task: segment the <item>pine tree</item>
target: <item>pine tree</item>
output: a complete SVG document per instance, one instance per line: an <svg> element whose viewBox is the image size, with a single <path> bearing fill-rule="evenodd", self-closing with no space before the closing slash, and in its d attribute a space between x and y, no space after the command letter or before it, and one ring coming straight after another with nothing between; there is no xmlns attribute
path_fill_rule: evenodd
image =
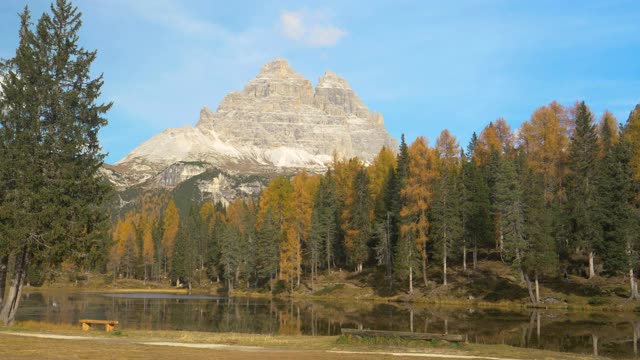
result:
<svg viewBox="0 0 640 360"><path fill-rule="evenodd" d="M273 290L272 281L277 278L279 258L280 248L280 240L282 232L276 219L271 210L267 210L263 216L261 225L257 232L257 248L261 250L256 253L256 265L258 276L262 279L267 279Z"/></svg>
<svg viewBox="0 0 640 360"><path fill-rule="evenodd" d="M457 250L463 236L462 209L462 192L458 151L459 146L456 139L449 134L448 130L444 130L438 139L436 145L436 150L438 154L438 175L434 182L433 202L431 210L431 223L430 230L436 249L442 249L438 257L442 260L443 270L443 285L447 285L447 261L453 250Z"/></svg>
<svg viewBox="0 0 640 360"><path fill-rule="evenodd" d="M495 180L495 189L496 195L495 202L495 206L499 221L497 225L499 232L501 247L501 254L505 260L510 261L515 269L520 269L524 250L525 248L524 213L523 190L521 186L519 168L523 165L519 157L514 159L506 158L500 159L498 169Z"/></svg>
<svg viewBox="0 0 640 360"><path fill-rule="evenodd" d="M585 103L581 102L577 105L575 131L571 140L570 153L568 165L570 170L570 175L567 192L568 196L568 217L574 245L585 250L589 257L589 279L595 275L594 258L596 251L601 248L602 236L600 212L598 194L598 184L599 180L598 165L599 146L592 115Z"/></svg>
<svg viewBox="0 0 640 360"><path fill-rule="evenodd" d="M314 280L319 268L324 261L328 274L331 274L331 264L333 257L333 249L337 234L337 212L335 183L333 180L331 171L328 171L320 180L314 201L312 217L312 225L310 237L310 241L308 245L312 270L312 289L314 286Z"/></svg>
<svg viewBox="0 0 640 360"><path fill-rule="evenodd" d="M464 197L463 207L464 231L465 244L468 243L473 249L473 257L472 262L474 270L477 265L478 246L485 247L489 244L492 238L491 206L488 186L481 170L477 164L475 153L475 135L471 140L466 155L467 161L462 166L464 189L463 193ZM463 265L466 270L466 261L463 259ZM463 250L463 257L464 258L467 252Z"/></svg>
<svg viewBox="0 0 640 360"><path fill-rule="evenodd" d="M36 32L31 30L30 11L26 8L20 16L19 46L14 57L3 64L3 94L0 99L0 139L2 154L0 181L5 186L0 213L11 226L9 241L3 244L4 252L15 258L12 283L0 314L0 318L6 324L13 323L19 305L23 286L30 264L56 265L69 258L80 264L86 262L87 249L95 245L94 231L105 218L100 206L109 190L96 175L104 159L97 137L98 132L107 122L103 116L112 104L96 104L103 83L102 77L92 78L90 68L97 52L88 51L79 45L80 12L65 0L58 0L51 8L52 15L43 14L36 27Z"/></svg>
<svg viewBox="0 0 640 360"><path fill-rule="evenodd" d="M197 248L198 231L200 230L199 221L200 217L195 205L191 207L182 227L180 227L174 243L172 273L172 277L178 285L182 283L187 285L190 294L191 295L195 272L198 267Z"/></svg>
<svg viewBox="0 0 640 360"><path fill-rule="evenodd" d="M368 249L367 244L371 235L372 205L372 201L369 194L369 180L365 169L359 169L353 182L352 199L348 213L345 238L345 246L350 264L354 266L357 272L363 271L363 265L368 259Z"/></svg>
<svg viewBox="0 0 640 360"><path fill-rule="evenodd" d="M613 145L606 135L602 141L603 146L606 150L605 156L601 164L601 179L599 183L599 198L601 202L602 216L602 226L603 236L601 249L604 270L613 275L625 272L629 273L630 280L631 298L636 299L640 298L637 287L634 271L637 265L638 243L636 234L638 230L638 220L634 213L634 189L632 179L630 144L624 138Z"/></svg>
<svg viewBox="0 0 640 360"><path fill-rule="evenodd" d="M535 172L531 169L524 169L522 188L527 190L523 192L523 197L525 208L524 232L526 241L525 249L523 253L522 267L528 287L531 300L533 304L540 303L539 276L557 274L558 262L558 257L552 231L551 213L548 208L545 189L544 175ZM531 286L530 275L534 275L535 293Z"/></svg>

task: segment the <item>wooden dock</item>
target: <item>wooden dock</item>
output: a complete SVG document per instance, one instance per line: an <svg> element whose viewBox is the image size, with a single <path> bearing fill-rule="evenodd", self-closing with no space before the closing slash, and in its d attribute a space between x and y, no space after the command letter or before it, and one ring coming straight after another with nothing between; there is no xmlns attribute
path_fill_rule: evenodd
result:
<svg viewBox="0 0 640 360"><path fill-rule="evenodd" d="M462 335L448 334L438 334L430 333L408 332L390 331L374 330L364 330L345 328L341 328L341 333L345 335L371 337L394 337L412 340L442 340L452 342L462 342L466 341L466 336Z"/></svg>

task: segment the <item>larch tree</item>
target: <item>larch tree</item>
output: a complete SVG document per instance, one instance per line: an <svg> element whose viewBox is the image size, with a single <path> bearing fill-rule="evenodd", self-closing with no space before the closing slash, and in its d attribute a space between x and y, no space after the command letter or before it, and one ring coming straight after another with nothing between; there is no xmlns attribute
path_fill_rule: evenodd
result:
<svg viewBox="0 0 640 360"><path fill-rule="evenodd" d="M448 130L444 130L437 140L435 149L438 157L436 165L437 169L437 176L433 182L433 197L431 209L431 221L430 232L437 248L441 250L438 257L442 260L443 278L443 285L447 285L447 260L452 254L452 250L457 250L463 237L462 208L462 190L460 174L460 159L458 155L459 145L455 137L450 134Z"/></svg>
<svg viewBox="0 0 640 360"><path fill-rule="evenodd" d="M550 202L564 197L564 190L567 167L567 162L569 146L569 139L568 118L564 108L555 101L547 106L541 107L534 111L530 119L522 125L519 133L521 146L527 155L528 166L538 173L543 175L545 198Z"/></svg>
<svg viewBox="0 0 640 360"><path fill-rule="evenodd" d="M315 196L318 190L319 176L311 176L304 171L293 178L292 184L293 188L293 209L292 225L296 232L296 240L299 244L296 249L301 252L296 255L297 266L296 275L297 285L300 285L302 270L302 245L304 244L309 248L312 224L312 215ZM315 274L312 266L312 268L312 279ZM311 254L312 256L317 258L317 254Z"/></svg>
<svg viewBox="0 0 640 360"><path fill-rule="evenodd" d="M162 227L162 251L164 259L163 263L164 267L164 278L171 270L171 264L176 237L178 233L180 225L180 217L177 208L173 199L169 201L169 202L164 212Z"/></svg>
<svg viewBox="0 0 640 360"><path fill-rule="evenodd" d="M595 127L592 114L585 104L581 102L576 106L575 131L571 140L570 153L568 164L570 172L567 191L568 199L568 217L574 246L584 249L588 255L589 267L588 279L595 277L595 253L600 248L602 240L600 201L598 197L598 184L600 180L598 161L600 151Z"/></svg>
<svg viewBox="0 0 640 360"><path fill-rule="evenodd" d="M148 268L154 264L155 254L155 246L153 236L153 223L149 220L143 217L140 224L142 231L142 252L144 267L144 281L148 280L149 276Z"/></svg>
<svg viewBox="0 0 640 360"><path fill-rule="evenodd" d="M636 183L640 183L640 103L630 112L625 128L624 135L627 142L629 143L631 155L631 166L633 178Z"/></svg>
<svg viewBox="0 0 640 360"><path fill-rule="evenodd" d="M43 14L33 32L30 13L27 7L20 16L19 44L14 57L2 63L3 81L0 102L0 150L3 159L0 163L5 169L0 172L3 194L0 205L3 222L11 225L9 240L4 241L0 260L10 257L13 261L12 281L0 312L0 318L6 324L12 324L21 299L22 288L31 265L45 264L54 266L70 258L80 262L87 251L88 241L105 218L100 206L109 190L97 175L104 158L98 140L98 132L107 122L104 116L112 104L97 104L103 82L102 76L92 78L91 65L96 58L96 52L84 49L79 43L79 33L81 26L81 12L65 0L58 0L51 8L51 14Z"/></svg>
<svg viewBox="0 0 640 360"><path fill-rule="evenodd" d="M399 275L409 275L410 293L413 289L412 276L414 270L412 257L416 256L421 259L422 267L422 275L425 286L427 285L426 269L427 265L427 243L429 239L429 212L432 201L432 183L436 173L436 159L435 152L428 147L427 140L423 137L418 137L408 149L409 160L408 175L404 183L404 187L401 192L403 200L403 206L400 213L401 219L401 237L402 241L398 240L396 260L404 264L399 265Z"/></svg>

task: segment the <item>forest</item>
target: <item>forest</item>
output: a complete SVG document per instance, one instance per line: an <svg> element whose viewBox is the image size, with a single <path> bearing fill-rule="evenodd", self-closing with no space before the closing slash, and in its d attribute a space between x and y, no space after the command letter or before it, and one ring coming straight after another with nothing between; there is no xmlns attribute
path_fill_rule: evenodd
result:
<svg viewBox="0 0 640 360"><path fill-rule="evenodd" d="M112 220L106 266L114 279L170 280L177 285L223 283L227 289L267 289L272 292L293 291L306 282L314 290L318 276L336 271L361 272L368 268L383 272L387 291L413 293L415 287L447 286L448 267L460 267L463 272L475 270L479 259L493 257L506 264L527 288L532 304L540 301L539 284L547 279L577 275L590 279L596 276L627 276L631 297L638 300L637 273L640 250L639 224L640 186L640 105L635 108L623 125L607 110L597 120L583 101L566 107L555 101L534 111L529 120L514 132L503 118L490 123L464 147L445 129L431 146L423 136L407 144L403 135L399 149L382 148L370 165L357 158L345 159L336 155L325 174L300 173L292 177L274 177L258 198L237 199L231 203L193 202L191 208L180 212L171 193L148 193L124 215ZM428 278L426 269L436 263L441 269L439 278Z"/></svg>

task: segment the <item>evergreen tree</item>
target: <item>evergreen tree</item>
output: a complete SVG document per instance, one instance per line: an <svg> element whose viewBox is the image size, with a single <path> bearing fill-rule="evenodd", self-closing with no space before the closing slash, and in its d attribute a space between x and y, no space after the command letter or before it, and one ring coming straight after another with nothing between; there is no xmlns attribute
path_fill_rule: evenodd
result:
<svg viewBox="0 0 640 360"><path fill-rule="evenodd" d="M337 232L337 211L335 185L330 170L320 180L314 203L313 209L310 240L308 248L312 271L312 289L314 286L314 280L319 268L323 262L329 274L331 273L331 264L333 256L333 250Z"/></svg>
<svg viewBox="0 0 640 360"><path fill-rule="evenodd" d="M498 171L495 175L495 206L499 221L497 225L499 230L500 242L502 250L503 259L511 262L515 269L520 269L522 260L523 252L525 248L524 213L523 191L521 187L520 178L518 167L523 165L519 157L512 159L506 158L499 159L499 164Z"/></svg>
<svg viewBox="0 0 640 360"><path fill-rule="evenodd" d="M531 169L526 169L524 172L522 189L527 189L523 193L525 208L524 232L526 241L525 250L523 253L522 267L528 287L531 300L534 304L540 302L539 277L543 275L551 275L557 273L558 261L558 257L552 232L551 210L549 211L546 198L544 175L535 172ZM535 293L531 285L530 276L533 275L535 287Z"/></svg>
<svg viewBox="0 0 640 360"><path fill-rule="evenodd" d="M172 277L177 284L183 283L187 285L190 294L191 294L194 277L198 264L197 252L198 250L198 241L200 226L200 217L194 204L191 208L188 215L179 230L174 245L173 255Z"/></svg>
<svg viewBox="0 0 640 360"><path fill-rule="evenodd" d="M608 144L605 137L603 144L606 151L601 168L601 179L599 183L599 189L602 213L602 225L603 237L601 250L604 270L613 275L625 272L629 272L631 296L634 300L640 298L637 287L634 270L637 266L638 242L636 234L638 230L638 220L634 213L634 191L632 179L630 144L624 138L614 145Z"/></svg>
<svg viewBox="0 0 640 360"><path fill-rule="evenodd" d="M272 211L268 210L264 213L261 226L257 231L257 243L256 247L260 250L256 254L256 267L258 276L262 279L267 279L273 290L272 282L277 278L279 259L281 231L278 223Z"/></svg>
<svg viewBox="0 0 640 360"><path fill-rule="evenodd" d="M599 207L601 203L598 197L599 168L598 163L599 150L598 141L592 115L585 103L581 102L577 105L574 135L571 140L570 153L568 163L570 174L567 193L568 197L568 218L571 231L573 244L585 250L589 257L589 279L595 275L594 257L596 252L602 245L601 212Z"/></svg>
<svg viewBox="0 0 640 360"><path fill-rule="evenodd" d="M478 247L486 247L492 238L491 206L488 186L480 168L478 167L474 153L474 138L471 139L466 157L468 159L462 166L464 191L463 192L464 199L463 204L464 232L465 244L469 244L472 247L473 253L472 265L475 270L477 262ZM463 259L463 267L466 269L466 259ZM463 258L467 256L463 248Z"/></svg>
<svg viewBox="0 0 640 360"><path fill-rule="evenodd" d="M369 180L365 169L360 169L357 173L353 182L353 200L350 207L345 240L345 246L349 261L355 267L357 272L363 271L363 265L368 259L368 249L367 244L371 235L372 201L369 194Z"/></svg>
<svg viewBox="0 0 640 360"><path fill-rule="evenodd" d="M436 145L436 150L438 154L438 175L434 182L433 203L431 209L431 221L430 230L436 249L441 249L441 252L437 251L437 257L441 259L443 268L443 285L447 285L447 261L453 250L457 250L463 236L462 211L462 192L458 152L458 144L455 137L451 136L448 131L444 130L438 139Z"/></svg>
<svg viewBox="0 0 640 360"><path fill-rule="evenodd" d="M2 153L0 183L4 183L4 194L0 200L2 222L11 224L10 237L3 245L5 256L9 254L15 259L11 288L0 312L0 317L5 324L13 323L20 300L22 289L30 264L56 265L66 259L71 259L81 265L86 262L86 254L95 241L94 231L104 219L104 212L100 207L109 189L96 175L104 159L97 137L98 132L107 122L103 116L112 104L96 104L103 83L102 76L93 79L89 68L96 57L96 51L88 51L79 45L79 32L81 25L81 13L65 0L58 0L51 8L52 15L43 14L36 27L36 32L32 31L30 13L27 7L20 17L19 44L15 56L3 64L3 94L0 98L0 138Z"/></svg>

